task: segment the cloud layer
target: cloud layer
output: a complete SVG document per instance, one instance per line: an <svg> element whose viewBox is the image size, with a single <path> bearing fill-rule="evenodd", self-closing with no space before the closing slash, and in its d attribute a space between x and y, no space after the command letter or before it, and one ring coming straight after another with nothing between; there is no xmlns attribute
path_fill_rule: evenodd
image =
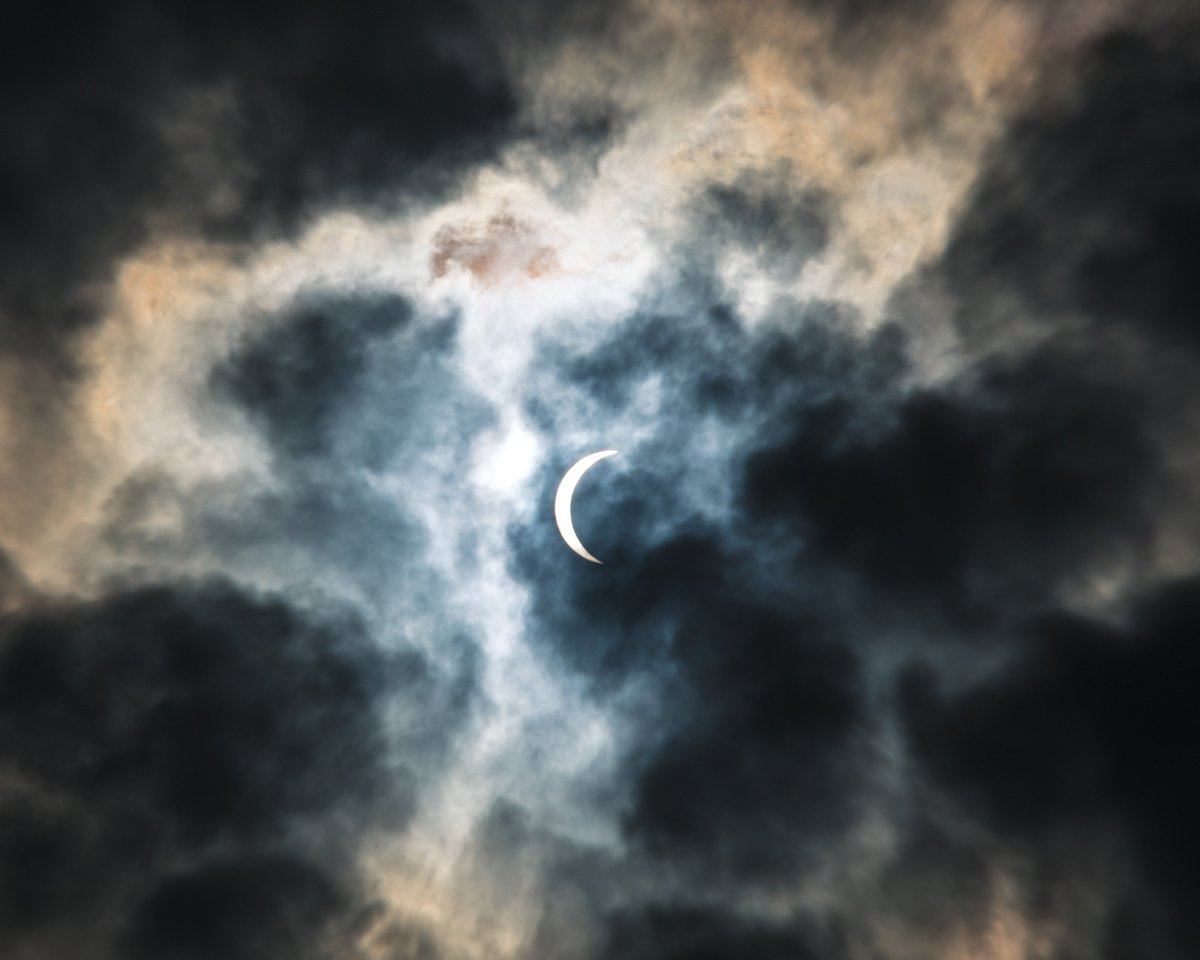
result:
<svg viewBox="0 0 1200 960"><path fill-rule="evenodd" d="M468 3L179 7L123 2L82 17L22 9L6 34L0 158L0 530L0 952L8 958L635 959L1190 958L1196 793L1187 769L1200 717L1188 694L1200 617L1195 299L1188 240L1200 199L1200 26L1182 4L962 2ZM575 496L575 528L603 566L582 562L562 545L550 511L559 477L584 453L620 450L585 476Z"/></svg>

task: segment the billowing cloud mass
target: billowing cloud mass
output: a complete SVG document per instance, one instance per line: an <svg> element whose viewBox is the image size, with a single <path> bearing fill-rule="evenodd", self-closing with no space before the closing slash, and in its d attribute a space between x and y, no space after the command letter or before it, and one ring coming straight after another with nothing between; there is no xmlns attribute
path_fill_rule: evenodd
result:
<svg viewBox="0 0 1200 960"><path fill-rule="evenodd" d="M85 13L23 4L7 20L0 49L0 956L21 960L1193 960L1200 934L1196 913L1200 642L1200 292L1190 242L1200 223L1200 17L1183 1L906 0L682 0L195 4L119 0ZM582 455L619 449L585 476L574 495L574 525L599 566L569 552L552 518L558 479Z"/></svg>

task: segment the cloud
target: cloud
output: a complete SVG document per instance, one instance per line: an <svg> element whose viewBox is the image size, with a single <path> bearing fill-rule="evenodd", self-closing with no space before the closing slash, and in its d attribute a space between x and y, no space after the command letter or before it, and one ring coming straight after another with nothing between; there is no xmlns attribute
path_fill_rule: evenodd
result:
<svg viewBox="0 0 1200 960"><path fill-rule="evenodd" d="M4 552L0 552L0 951L15 956L409 958L795 957L843 960L1034 956L1179 957L1195 936L1186 748L1197 725L1186 694L1196 613L1196 367L1184 246L1193 204L1192 38L1111 4L1065 14L1023 2L812 3L474 4L184 10L125 3L54 28L28 10L18 34L37 52L8 60L34 92L2 102L13 134L0 149L10 271L0 283ZM574 524L603 567L575 561L552 527L554 485L582 453L620 449L580 482Z"/></svg>
<svg viewBox="0 0 1200 960"><path fill-rule="evenodd" d="M1020 297L1020 307L1033 307L1033 325L1043 313L1073 313L1097 324L1122 324L1139 333L1152 332L1169 343L1192 348L1197 344L1191 310L1198 292L1185 250L1197 226L1200 185L1196 162L1200 154L1200 125L1192 108L1200 82L1200 62L1186 37L1131 29L1102 36L1072 65L1073 81L1018 120L990 151L969 205L947 250L942 266L951 286L978 309L958 314L967 332L1002 321L986 303L1003 306Z"/></svg>
<svg viewBox="0 0 1200 960"><path fill-rule="evenodd" d="M718 184L696 193L707 202L637 310L594 344L546 337L524 407L550 443L598 423L595 445L619 446L627 463L589 473L576 497L576 528L604 568L556 563L554 535L531 523L511 527L512 571L531 593L531 635L557 662L586 678L593 696L625 713L615 799L627 852L648 872L670 870L666 893L642 895L614 916L611 940L624 955L672 956L705 946L715 956L807 948L787 921L760 918L752 892L790 882L795 912L836 850L850 850L863 823L882 814L888 839L818 915L842 925L849 955L917 956L987 942L1028 943L1039 936L1086 950L1110 936L1094 911L1125 917L1135 943L1175 936L1144 899L1121 900L1135 870L1120 859L1111 884L1046 858L1026 881L1013 865L1028 839L976 814L995 806L1085 831L1099 791L1072 772L1088 751L1072 745L1024 763L1022 725L989 716L988 732L1010 748L968 738L993 695L1049 744L1066 693L1039 686L1024 696L1002 665L1026 649L1015 635L1031 617L1070 620L1082 596L1107 618L1175 514L1174 457L1164 443L1162 403L1179 396L1173 370L1154 377L1151 346L1129 352L1126 338L1085 335L1052 297L1029 293L1026 316L1045 325L1039 339L969 323L991 315L992 279L1015 267L1005 248L987 247L993 262L967 283L958 232L946 252L901 287L871 333L849 305L776 298L754 323L741 311L714 250L741 248L769 268L773 246L804 257L805 241L779 227L794 220L771 192L771 177L744 173L733 192ZM980 660L969 666L960 651L935 661L951 707L904 689L899 716L888 688L905 661L925 661L969 639ZM893 782L875 749L900 719L917 768ZM941 776L971 801L944 818L910 812ZM931 362L948 318L968 348L940 371ZM1002 214L985 174L960 223ZM539 500L549 501L561 469L548 467L537 479ZM1033 899L1043 884L1051 906L1041 915ZM956 784L977 764L981 783ZM841 209L832 202L822 222L836 223Z"/></svg>
<svg viewBox="0 0 1200 960"><path fill-rule="evenodd" d="M617 788L623 837L638 855L688 877L702 890L723 890L736 899L759 886L798 880L854 825L869 788L866 691L852 626L840 621L844 612L822 592L830 580L825 557L778 551L737 497L707 503L698 493L742 474L755 444L785 428L799 405L826 392L854 395L861 386L902 367L888 331L861 345L820 308L793 316L792 330L750 333L726 310L714 308L700 325L690 316L638 315L584 356L544 355L551 371L571 386L544 429L559 432L575 417L601 412L613 439L641 414L639 400L648 381L658 386L653 430L638 443L621 443L626 466L589 472L576 494L575 523L586 545L606 562L602 569L561 562L557 535L536 523L511 527L512 571L530 589L530 637L558 662L587 677L594 696L622 705L622 763ZM549 469L540 479L540 500L549 502L559 471Z"/></svg>
<svg viewBox="0 0 1200 960"><path fill-rule="evenodd" d="M819 957L838 958L841 954L835 944L823 943L809 931L804 923L761 921L757 922L732 915L718 908L675 906L661 906L611 917L607 943L598 957L608 958L625 957L649 960L665 957L692 957L703 960L742 956L751 956L765 960L815 960Z"/></svg>
<svg viewBox="0 0 1200 960"><path fill-rule="evenodd" d="M796 188L786 169L774 175L761 171L743 171L730 183L710 184L700 198L696 211L697 231L714 239L717 244L725 243L740 249L756 265L784 279L794 278L805 264L829 245L832 200L818 188Z"/></svg>
<svg viewBox="0 0 1200 960"><path fill-rule="evenodd" d="M296 957L331 956L319 943L341 911L340 893L322 871L302 861L279 858L264 858L226 863L212 863L188 874L169 878L140 908L129 939L131 957L178 958L224 956L235 958L268 955Z"/></svg>
<svg viewBox="0 0 1200 960"><path fill-rule="evenodd" d="M755 453L746 466L745 507L758 519L795 522L800 543L909 602L927 601L944 613L1010 615L1028 604L1054 603L1060 584L1125 551L1136 553L1148 544L1150 503L1160 456L1146 433L1138 402L1067 351L1048 349L1013 360L975 366L963 380L898 395L884 425L871 424L850 405L832 403L810 408L798 420L794 436Z"/></svg>
<svg viewBox="0 0 1200 960"><path fill-rule="evenodd" d="M383 295L372 298L328 297L326 302L300 303L280 321L212 371L213 389L240 404L264 429L270 441L284 457L298 458L329 453L335 442L336 412L354 402L350 395L365 372L373 346L410 322L412 305L399 296Z"/></svg>
<svg viewBox="0 0 1200 960"><path fill-rule="evenodd" d="M440 229L434 239L434 251L429 263L434 277L443 277L454 267L466 268L480 284L493 284L508 276L519 275L534 279L559 268L554 247L541 240L536 223L508 214L500 214L491 216L483 226L448 224Z"/></svg>
<svg viewBox="0 0 1200 960"><path fill-rule="evenodd" d="M294 587L297 581L314 583L375 612L409 602L438 610L443 587L421 559L429 544L429 512L446 478L412 469L435 449L450 476L464 468L474 439L493 422L490 407L465 384L455 366L457 319L418 312L410 300L391 292L367 290L304 290L277 311L260 313L201 376L200 415L235 429L241 439L264 450L264 469L243 468L194 481L149 464L124 478L106 503L102 522L104 559L124 577L146 569L233 570L267 587ZM444 620L436 633L453 634L454 628Z"/></svg>
<svg viewBox="0 0 1200 960"><path fill-rule="evenodd" d="M20 604L27 595L29 588L21 572L2 549L0 549L0 610L7 611L12 607Z"/></svg>
<svg viewBox="0 0 1200 960"><path fill-rule="evenodd" d="M135 955L207 956L208 947L244 951L270 948L289 956L356 894L348 852L371 829L403 829L419 801L418 775L393 757L386 717L396 692L433 683L418 655L381 653L352 615L303 612L279 600L255 597L224 582L140 588L87 603L42 605L5 620L0 648L0 681L5 707L0 723L0 753L7 785L0 830L4 850L2 932L7 949L59 949L78 936L102 945L110 936L133 936Z"/></svg>
<svg viewBox="0 0 1200 960"><path fill-rule="evenodd" d="M1112 956L1184 956L1197 935L1189 907L1195 888L1188 840L1197 790L1176 749L1200 733L1186 688L1197 659L1192 642L1200 612L1200 590L1193 579L1168 586L1141 600L1127 628L1064 615L1043 618L1028 626L1017 659L993 678L954 694L942 690L931 671L915 668L902 679L902 712L916 761L962 805L1031 850L1048 847L1047 836L1067 831L1083 843L1105 836L1106 824L1116 824L1134 862L1122 865L1133 876L1109 876L1118 897L1105 938ZM1044 883L1073 866L1047 859L1039 864Z"/></svg>
<svg viewBox="0 0 1200 960"><path fill-rule="evenodd" d="M0 291L0 349L64 361L74 334L99 318L115 265L161 226L238 239L259 238L295 230L312 214L335 205L401 202L449 188L455 171L490 156L516 112L514 97L500 69L496 42L468 3L372 4L349 11L317 1L278 11L230 3L209 8L202 18L186 5L154 6L134 1L71 13L24 6L17 12L3 55L7 75L2 187L7 212L0 250L8 267Z"/></svg>

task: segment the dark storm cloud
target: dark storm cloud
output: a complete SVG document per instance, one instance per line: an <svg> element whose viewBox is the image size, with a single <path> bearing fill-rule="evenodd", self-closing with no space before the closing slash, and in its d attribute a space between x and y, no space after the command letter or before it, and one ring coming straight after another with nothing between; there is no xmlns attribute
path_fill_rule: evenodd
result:
<svg viewBox="0 0 1200 960"><path fill-rule="evenodd" d="M1192 252L1200 224L1200 50L1194 26L1181 25L1172 36L1132 32L1109 35L1092 45L1075 66L1078 88L1051 97L1020 118L992 150L940 268L963 305L958 317L966 331L986 340L999 322L1012 323L1011 309L999 320L993 305L1008 306L1016 296L1023 322L1037 326L1049 323L1056 312L1079 313L1096 322L1118 324L1193 349L1200 347L1200 327L1196 320L1200 289Z"/></svg>
<svg viewBox="0 0 1200 960"><path fill-rule="evenodd" d="M830 637L831 627L804 612L755 595L753 558L724 552L715 531L679 530L655 545L636 541L605 559L616 575L597 577L597 568L573 569L557 562L557 545L531 540L517 543L520 575L544 578L538 592L537 627L542 641L598 673L599 690L612 690L623 682L652 683L655 705L641 721L648 728L644 740L631 745L625 768L628 797L622 825L627 838L652 858L707 875L714 883L729 879L753 883L793 873L808 862L812 845L837 832L851 820L861 748L855 737L862 707L856 655ZM621 517L638 517L626 498L601 499ZM550 565L566 572L555 579Z"/></svg>
<svg viewBox="0 0 1200 960"><path fill-rule="evenodd" d="M1130 842L1136 880L1110 924L1106 957L1188 957L1199 933L1193 908L1197 894L1195 820L1200 798L1191 762L1194 745L1200 741L1200 715L1191 689L1200 666L1200 582L1189 580L1169 586L1140 602L1128 626L1116 627L1066 615L1045 618L1030 627L1019 658L1001 673L978 686L951 694L942 690L930 670L915 668L902 681L902 711L917 761L960 802L1006 836L1037 848L1052 833L1072 830L1104 836L1104 824L1115 822Z"/></svg>
<svg viewBox="0 0 1200 960"><path fill-rule="evenodd" d="M763 489L775 487L782 464L794 466L795 484L776 503L800 502L830 552L890 589L915 598L936 583L936 603L946 609L991 594L991 608L974 621L1015 657L1002 671L965 686L953 667L929 661L907 673L900 686L901 713L918 771L953 800L957 811L1033 862L1019 890L1032 917L1059 922L1076 950L1097 936L1104 957L1185 957L1197 939L1194 825L1198 796L1184 760L1200 732L1200 715L1185 688L1195 669L1198 585L1184 581L1137 599L1126 621L1093 619L1056 609L1055 586L1110 562L1143 565L1160 529L1187 521L1171 484L1194 488L1194 479L1171 477L1173 453L1194 448L1195 389L1195 277L1188 261L1190 221L1198 204L1200 132L1194 107L1200 74L1192 30L1183 26L1173 34L1126 33L1101 37L1072 66L1074 83L1033 104L993 149L943 257L917 281L944 285L961 333L981 356L968 390L934 398L926 391L903 402L892 430L869 457L854 439L831 458L802 443L793 458L760 463ZM1052 917L1072 884L1117 897L1097 921ZM1088 852L1114 842L1119 852L1105 875L1081 876ZM912 319L911 288L892 307Z"/></svg>
<svg viewBox="0 0 1200 960"><path fill-rule="evenodd" d="M886 423L862 428L859 412L844 404L815 405L796 418L794 434L778 445L755 452L747 461L744 507L758 520L796 523L797 544L845 567L902 601L957 616L994 618L1054 600L1061 581L1084 573L1093 561L1149 547L1149 518L1160 456L1147 433L1136 393L1088 365L1091 354L1045 349L1011 360L981 364L964 381L899 395Z"/></svg>
<svg viewBox="0 0 1200 960"><path fill-rule="evenodd" d="M856 725L862 722L857 658L844 647L835 645L797 617L770 613L751 604L696 603L692 615L677 622L672 662L687 690L674 699L664 741L636 752L629 770L637 778L624 830L653 856L744 880L791 874L810 865L814 847L839 834L854 818L862 744L856 742ZM714 585L698 580L692 587L707 593Z"/></svg>
<svg viewBox="0 0 1200 960"><path fill-rule="evenodd" d="M58 358L69 335L95 318L114 264L147 236L148 216L167 214L167 223L240 239L294 229L308 215L334 204L363 205L386 199L396 188L417 195L443 190L464 165L490 156L516 113L516 102L500 70L495 33L484 29L473 6L466 2L333 4L316 0L280 5L224 2L203 7L128 2L68 10L23 3L14 10L4 31L0 107L6 133L0 152L0 255L5 265L0 291L0 350Z"/></svg>
<svg viewBox="0 0 1200 960"><path fill-rule="evenodd" d="M277 856L207 864L196 871L167 879L138 910L127 944L132 957L160 960L219 957L235 960L270 955L301 958L330 956L322 936L333 927L345 908L341 893L326 874L307 862Z"/></svg>
<svg viewBox="0 0 1200 960"><path fill-rule="evenodd" d="M372 650L354 622L313 626L280 603L258 603L225 586L149 589L119 596L96 606L33 614L6 625L3 667L5 754L22 774L66 792L94 789L94 797L148 796L187 843L204 843L224 834L253 836L286 823L289 817L328 807L346 791L336 772L344 769L352 786L343 801L368 800L382 789L387 777L379 765L380 735L372 720L388 664Z"/></svg>
<svg viewBox="0 0 1200 960"><path fill-rule="evenodd" d="M665 905L648 907L638 911L614 915L609 920L606 943L597 957L606 960L662 960L668 958L695 960L728 960L753 957L757 960L836 960L845 954L838 947L837 937L814 929L808 923L748 919L718 907Z"/></svg>
<svg viewBox="0 0 1200 960"><path fill-rule="evenodd" d="M389 960L437 960L442 955L434 939L421 927L401 921L384 921L382 905L365 900L312 862L285 855L269 854L238 859L215 859L190 872L171 875L140 905L120 944L123 955L140 960L257 960L264 957L284 957L299 960L336 960L357 954L356 945L365 941L373 944L371 956L382 956Z"/></svg>
<svg viewBox="0 0 1200 960"><path fill-rule="evenodd" d="M364 907L345 855L363 829L403 827L419 802L414 774L391 759L383 722L389 699L432 682L418 655L381 653L353 616L344 613L318 616L217 583L143 588L89 603L39 607L0 625L0 765L9 786L0 813L0 939L6 954L40 942L70 951L71 938L94 939L87 950L99 950L111 935L130 945L134 956L325 956L318 939L323 928Z"/></svg>

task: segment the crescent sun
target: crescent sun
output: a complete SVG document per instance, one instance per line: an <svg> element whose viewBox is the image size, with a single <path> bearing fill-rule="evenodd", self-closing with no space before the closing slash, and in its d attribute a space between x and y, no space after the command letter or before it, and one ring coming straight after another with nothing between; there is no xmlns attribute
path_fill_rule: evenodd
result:
<svg viewBox="0 0 1200 960"><path fill-rule="evenodd" d="M573 465L563 477L558 487L555 499L555 517L559 532L570 549L585 559L598 564L603 563L585 549L574 530L571 514L571 503L574 490L586 471L599 461L619 453L615 450L603 450L586 456Z"/></svg>

